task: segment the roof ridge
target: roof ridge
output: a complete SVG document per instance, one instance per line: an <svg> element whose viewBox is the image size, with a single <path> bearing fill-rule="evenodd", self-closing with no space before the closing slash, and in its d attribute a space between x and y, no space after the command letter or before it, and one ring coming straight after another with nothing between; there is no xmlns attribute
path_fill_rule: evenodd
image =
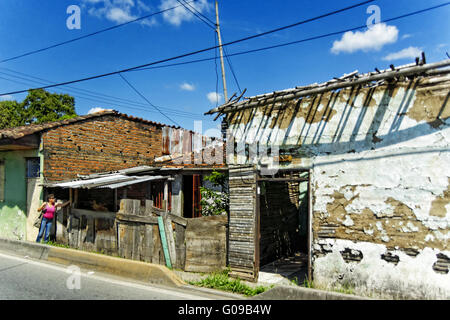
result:
<svg viewBox="0 0 450 320"><path fill-rule="evenodd" d="M176 129L180 129L182 128L171 125L168 125L125 114L115 110L110 109L104 110L98 112L85 115L79 115L72 118L49 122L38 124L30 124L22 126L2 129L0 131L0 139L5 138L9 138L16 139L50 129L57 127L90 119L98 117L106 116L110 115L120 117L127 119L131 121L136 121L157 126L164 127L168 127Z"/></svg>

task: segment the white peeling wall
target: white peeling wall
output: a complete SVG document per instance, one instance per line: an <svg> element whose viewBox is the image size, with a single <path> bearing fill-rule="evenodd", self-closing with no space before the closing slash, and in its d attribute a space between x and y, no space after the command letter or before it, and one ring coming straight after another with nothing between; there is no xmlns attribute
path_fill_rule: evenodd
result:
<svg viewBox="0 0 450 320"><path fill-rule="evenodd" d="M229 127L237 142L268 144L271 149L279 148L279 153L292 155L290 162L276 163L273 157L261 155L250 160L245 155L237 156L227 154L228 163L241 164L248 162L260 165L265 163L274 168L312 168L313 220L313 265L315 284L326 287L343 286L357 292L388 297L450 298L450 250L448 246L450 226L450 76L443 76L399 83L390 87L382 86L370 89L347 89L337 93L326 93L320 96L242 112L229 115Z"/></svg>

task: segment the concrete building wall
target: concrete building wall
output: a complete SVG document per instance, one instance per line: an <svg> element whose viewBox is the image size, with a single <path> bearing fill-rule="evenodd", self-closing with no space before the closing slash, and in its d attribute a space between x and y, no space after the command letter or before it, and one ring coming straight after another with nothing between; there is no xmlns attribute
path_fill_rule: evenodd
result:
<svg viewBox="0 0 450 320"><path fill-rule="evenodd" d="M38 149L33 150L0 151L0 159L4 161L5 167L5 200L0 203L0 237L4 237L13 239L24 240L28 239L27 232L27 218L29 215L27 208L27 198L28 190L26 174L26 157L39 157ZM39 191L33 196L40 197Z"/></svg>
<svg viewBox="0 0 450 320"><path fill-rule="evenodd" d="M399 82L395 84L361 89L355 88L321 94L316 96L228 114L229 127L237 142L244 142L251 145L257 142L266 142L270 148L279 147L279 156L260 155L249 161L246 155L228 155L228 163L239 164L252 163L260 167L265 164L272 168L312 168L311 182L313 201L313 271L315 285L326 287L350 287L356 292L388 297L450 298L450 249L448 245L450 226L450 113L449 99L450 77L446 75ZM287 161L276 163L286 153L290 156Z"/></svg>

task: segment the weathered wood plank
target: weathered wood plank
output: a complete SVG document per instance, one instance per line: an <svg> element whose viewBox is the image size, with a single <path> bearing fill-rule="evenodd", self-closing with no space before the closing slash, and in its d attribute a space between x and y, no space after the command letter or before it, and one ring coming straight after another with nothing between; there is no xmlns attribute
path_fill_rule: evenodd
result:
<svg viewBox="0 0 450 320"><path fill-rule="evenodd" d="M168 268L172 268L171 260L170 259L170 255L168 247L168 244L165 232L165 229L163 217L159 216L161 217L158 217L158 225L160 233L161 241L165 259L166 263L166 265Z"/></svg>
<svg viewBox="0 0 450 320"><path fill-rule="evenodd" d="M73 215L79 218L83 216L91 218L107 218L114 219L117 213L111 212L97 211L81 209L76 209L72 208L71 211Z"/></svg>
<svg viewBox="0 0 450 320"><path fill-rule="evenodd" d="M169 213L156 208L153 208L153 213L157 214L159 216L167 215L172 221L183 226L186 226L188 220L185 218Z"/></svg>
<svg viewBox="0 0 450 320"><path fill-rule="evenodd" d="M158 218L156 217L152 217L135 215L118 213L116 216L116 219L121 221L125 221L138 223L151 224L158 224Z"/></svg>
<svg viewBox="0 0 450 320"><path fill-rule="evenodd" d="M174 236L172 225L172 221L170 217L166 214L163 218L164 225L167 241L170 257L171 263L175 265L176 263L176 249L175 245Z"/></svg>

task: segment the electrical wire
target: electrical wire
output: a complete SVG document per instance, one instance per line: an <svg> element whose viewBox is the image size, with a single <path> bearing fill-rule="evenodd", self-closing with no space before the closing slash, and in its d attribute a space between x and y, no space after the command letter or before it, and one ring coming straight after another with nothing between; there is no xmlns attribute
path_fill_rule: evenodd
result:
<svg viewBox="0 0 450 320"><path fill-rule="evenodd" d="M147 105L142 103L131 100L113 96L85 89L77 88L70 86L65 86L65 90L69 92L76 92L80 98L84 96L79 96L80 93L87 96L103 100L95 100L105 103L122 104L124 103L133 105L146 107ZM11 69L0 67L1 70L5 70L10 73L7 73L0 71L0 75L1 74L30 82L38 83L43 84L52 83L52 81L13 70ZM165 107L159 107L169 112L177 112L177 113L192 117L197 117L202 116L199 114L183 111L177 109ZM30 78L39 80L38 81L29 79ZM17 74L22 75L22 76L15 75ZM109 102L105 102L106 99ZM144 108L139 110L145 110Z"/></svg>
<svg viewBox="0 0 450 320"><path fill-rule="evenodd" d="M343 30L324 34L294 41L287 42L275 45L268 46L234 53L227 55L231 57L248 54L282 47L315 40L345 33L350 31L354 31L366 28L368 25L361 25L361 26L350 28ZM205 58L187 61L176 63L169 64L165 64L158 66L145 67L136 69L130 71L134 72L139 71L157 69L177 66L197 63L209 61L213 60L218 58L211 57L209 58ZM419 14L449 5L450 2L447 2L440 5L435 6L413 12L388 19L383 20L378 23L385 23L405 18L411 16Z"/></svg>
<svg viewBox="0 0 450 320"><path fill-rule="evenodd" d="M218 46L214 47L206 48L163 59L141 65L107 73L92 76L74 80L64 82L33 89L46 89L91 80L127 72L134 70L183 58L205 52L213 50ZM336 14L361 6L376 0L368 0L354 5L330 12L311 18L304 20L285 26L239 39L224 44L221 46L227 46L254 39L259 37L291 28L310 22L314 21ZM0 96L9 95L26 92L28 89L24 90L21 90L10 92L0 94Z"/></svg>
<svg viewBox="0 0 450 320"><path fill-rule="evenodd" d="M77 98L85 100L92 101L105 104L105 108L107 108L113 103L95 98L86 97L85 95L81 95L76 93L77 94L71 94L76 98ZM170 114L175 117L177 117L197 120L202 115L196 115L194 116L190 115L186 115L184 114L180 111L174 110L176 111L170 111ZM157 111L151 111L146 108L138 107L134 107L129 105L125 105L118 103L114 103L114 106L119 106L126 109L137 110L149 113L154 113ZM21 81L19 81L0 76L0 79L16 83L21 84L27 85L28 84ZM59 93L63 94L68 92L62 92L62 89L58 88L56 90L60 91ZM69 92L71 92L68 90L64 90ZM27 81L31 82L30 80Z"/></svg>
<svg viewBox="0 0 450 320"><path fill-rule="evenodd" d="M180 0L183 2L193 10L199 15L202 17L214 27L216 27L216 22L215 22L211 20L206 16L204 15L188 2L185 0Z"/></svg>
<svg viewBox="0 0 450 320"><path fill-rule="evenodd" d="M147 18L173 10L181 6L182 5L180 5L173 7L143 16L133 20L110 27L90 33L82 36L65 41L39 49L35 50L6 59L0 60L0 64L5 62L15 60L27 56L45 51L51 49L67 44L75 42L89 37L109 31L116 29L135 22L147 19ZM188 2L194 2L194 0Z"/></svg>
<svg viewBox="0 0 450 320"><path fill-rule="evenodd" d="M199 12L194 8L195 11L191 10L185 3L184 1L180 0L175 0L178 2L188 11L190 12L201 21L206 24L206 25L214 30L216 29L214 25L210 25L210 23L205 20L199 15L195 12Z"/></svg>
<svg viewBox="0 0 450 320"><path fill-rule="evenodd" d="M199 12L196 8L191 6L192 5L187 4L188 6L192 8L192 10L187 9L197 17L211 28L217 33L218 32L217 23L215 23L205 16ZM232 64L228 54L227 48L223 47L224 54L226 58L231 71L235 82L240 93L242 92L241 88ZM183 0L177 0L178 2L182 3L185 1ZM208 22L204 21L201 17L202 17L208 21ZM217 42L215 40L215 46L217 46ZM217 63L216 65L216 74L217 72ZM216 88L216 92L217 94L217 90ZM223 40L223 35L222 38Z"/></svg>
<svg viewBox="0 0 450 320"><path fill-rule="evenodd" d="M235 82L237 87L239 91L239 93L242 93L242 91L233 66L231 61L230 56L226 47L224 47L224 53L231 71Z"/></svg>
<svg viewBox="0 0 450 320"><path fill-rule="evenodd" d="M154 108L162 115L173 123L179 127L182 127L177 122L168 116L163 112L161 111L159 107L153 104L142 94L120 73L119 74L119 75L135 92L151 106Z"/></svg>

